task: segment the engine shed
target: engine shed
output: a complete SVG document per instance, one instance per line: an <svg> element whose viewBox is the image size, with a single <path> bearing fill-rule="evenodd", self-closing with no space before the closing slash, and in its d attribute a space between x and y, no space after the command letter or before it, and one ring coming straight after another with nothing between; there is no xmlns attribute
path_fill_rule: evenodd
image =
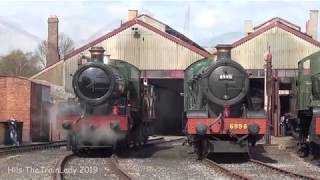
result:
<svg viewBox="0 0 320 180"><path fill-rule="evenodd" d="M302 31L300 26L294 24L284 19L277 17L271 19L254 27L252 21L248 20L244 22L245 36L233 43L231 58L241 64L251 75L251 81L250 82L252 87L260 98L263 96L265 97L262 104L266 109L266 97L264 87L265 82L264 59L264 55L269 47L272 54L272 71L274 79L273 87L272 109L274 113L272 119L275 128L273 134L276 135L280 135L279 129L280 117L287 113L291 113L294 114L296 97L295 96L295 79L297 76L298 61L311 54L320 50L320 43L317 38L318 30L318 10L310 10L309 14L309 18L306 24L306 32Z"/></svg>
<svg viewBox="0 0 320 180"><path fill-rule="evenodd" d="M178 134L182 132L183 126L183 87L184 69L199 59L210 57L210 53L200 46L185 36L168 25L154 18L144 14L139 15L137 10L128 10L128 20L120 25L120 27L94 40L71 52L64 55L60 60L55 52L49 53L47 58L49 63L46 69L30 78L47 81L52 84L63 87L66 92L73 93L72 84L72 76L78 67L79 61L83 55L88 56L90 48L94 46L102 46L106 51L106 59L118 59L126 61L132 64L142 70L141 80L146 79L157 88L157 95L156 116L157 116L156 125L156 133L163 134ZM49 44L53 44L52 51L57 51L57 45L56 38L50 38L56 36L58 31L58 21L57 17L50 17L48 21L49 25L48 38Z"/></svg>

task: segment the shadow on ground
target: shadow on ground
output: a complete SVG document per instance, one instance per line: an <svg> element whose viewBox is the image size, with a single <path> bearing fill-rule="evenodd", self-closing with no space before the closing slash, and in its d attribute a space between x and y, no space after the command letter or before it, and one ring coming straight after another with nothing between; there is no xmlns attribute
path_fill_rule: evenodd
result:
<svg viewBox="0 0 320 180"><path fill-rule="evenodd" d="M250 151L250 157L253 159L258 160L265 163L278 163L278 161L269 157L268 158L268 154L266 150L265 151L265 146L261 144L260 144L256 146L251 148Z"/></svg>
<svg viewBox="0 0 320 180"><path fill-rule="evenodd" d="M209 159L214 161L218 163L228 164L241 163L246 163L251 157L251 159L255 159L261 161L265 163L275 163L279 162L267 156L267 151L265 150L263 145L258 145L250 149L250 153L219 153L209 154L208 157Z"/></svg>

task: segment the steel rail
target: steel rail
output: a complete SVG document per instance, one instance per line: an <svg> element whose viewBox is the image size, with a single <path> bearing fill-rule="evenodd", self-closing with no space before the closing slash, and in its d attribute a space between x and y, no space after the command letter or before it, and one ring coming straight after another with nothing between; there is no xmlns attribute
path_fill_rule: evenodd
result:
<svg viewBox="0 0 320 180"><path fill-rule="evenodd" d="M165 138L160 138L155 140L151 140L153 139L147 141L147 145L153 145L162 144L171 143L183 140L186 138L182 137L180 138L168 140L163 139Z"/></svg>
<svg viewBox="0 0 320 180"><path fill-rule="evenodd" d="M65 171L66 164L71 160L76 157L74 154L68 154L64 156L63 157L63 158L58 161L55 167L54 172L52 175L53 179L54 180L64 180L66 175L64 169ZM108 168L112 168L118 177L122 180L132 180L132 179L128 173L123 169L120 166L118 161L118 157L114 155L113 155L109 158L108 159L110 160L111 164Z"/></svg>
<svg viewBox="0 0 320 180"><path fill-rule="evenodd" d="M52 176L54 180L63 180L65 175L64 170L67 163L68 162L75 157L77 157L73 154L67 154L69 155L65 155L56 165L55 170ZM111 168L113 168L114 172L118 175L120 179L130 180L134 179L119 165L118 157L116 155L112 155L109 159L111 163ZM151 145L163 144L170 143L183 140L185 138L181 138L169 140L163 140L165 139L161 137L161 138L152 139L147 141L148 144Z"/></svg>
<svg viewBox="0 0 320 180"><path fill-rule="evenodd" d="M63 180L64 178L65 173L64 172L65 167L68 161L69 161L76 156L73 154L68 154L64 156L63 157L61 160L59 160L55 167L53 175L53 180Z"/></svg>
<svg viewBox="0 0 320 180"><path fill-rule="evenodd" d="M209 166L214 168L220 171L228 176L230 176L232 178L242 180L247 180L251 179L241 174L236 173L227 169L228 168L225 168L217 163L211 160L206 158L202 161Z"/></svg>
<svg viewBox="0 0 320 180"><path fill-rule="evenodd" d="M64 141L59 141L55 142L44 143L36 144L31 144L16 146L12 146L4 147L0 148L0 156L3 155L13 154L16 153L32 151L38 150L49 149L60 148L58 147L66 146L66 142Z"/></svg>
<svg viewBox="0 0 320 180"><path fill-rule="evenodd" d="M120 177L121 177L120 179L132 180L133 178L122 168L121 167L119 164L118 157L116 155L112 155L110 159L114 170L116 171L119 176Z"/></svg>
<svg viewBox="0 0 320 180"><path fill-rule="evenodd" d="M299 174L292 172L282 169L278 168L263 162L253 159L249 159L249 162L251 162L255 164L259 164L258 165L266 167L275 171L277 171L283 174L285 174L289 176L298 178L303 179L316 180L316 178L310 177L305 175Z"/></svg>

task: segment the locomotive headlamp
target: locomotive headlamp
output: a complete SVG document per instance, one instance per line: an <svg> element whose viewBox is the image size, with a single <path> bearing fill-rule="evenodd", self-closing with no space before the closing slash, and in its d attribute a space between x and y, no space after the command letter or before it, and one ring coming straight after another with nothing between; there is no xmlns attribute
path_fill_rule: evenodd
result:
<svg viewBox="0 0 320 180"><path fill-rule="evenodd" d="M72 126L71 122L64 122L62 125L63 128L67 130L71 129L72 127Z"/></svg>
<svg viewBox="0 0 320 180"><path fill-rule="evenodd" d="M255 123L252 123L248 125L248 130L249 134L253 135L257 135L259 133L260 129L259 125Z"/></svg>
<svg viewBox="0 0 320 180"><path fill-rule="evenodd" d="M120 126L119 122L114 121L110 123L110 127L115 130L118 130Z"/></svg>
<svg viewBox="0 0 320 180"><path fill-rule="evenodd" d="M196 133L199 135L205 135L207 131L207 126L203 124L198 124L196 127Z"/></svg>

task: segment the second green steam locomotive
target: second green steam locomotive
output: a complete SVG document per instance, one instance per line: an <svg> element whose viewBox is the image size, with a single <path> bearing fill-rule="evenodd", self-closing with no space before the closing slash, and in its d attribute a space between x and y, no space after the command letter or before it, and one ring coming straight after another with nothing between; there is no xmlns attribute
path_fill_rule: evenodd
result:
<svg viewBox="0 0 320 180"><path fill-rule="evenodd" d="M299 134L299 141L300 151L304 157L310 154L310 151L314 155L319 156L320 146L320 51L319 51L299 61L298 66L298 77L296 83L297 89L296 87L297 104L296 109L297 121L291 122Z"/></svg>

